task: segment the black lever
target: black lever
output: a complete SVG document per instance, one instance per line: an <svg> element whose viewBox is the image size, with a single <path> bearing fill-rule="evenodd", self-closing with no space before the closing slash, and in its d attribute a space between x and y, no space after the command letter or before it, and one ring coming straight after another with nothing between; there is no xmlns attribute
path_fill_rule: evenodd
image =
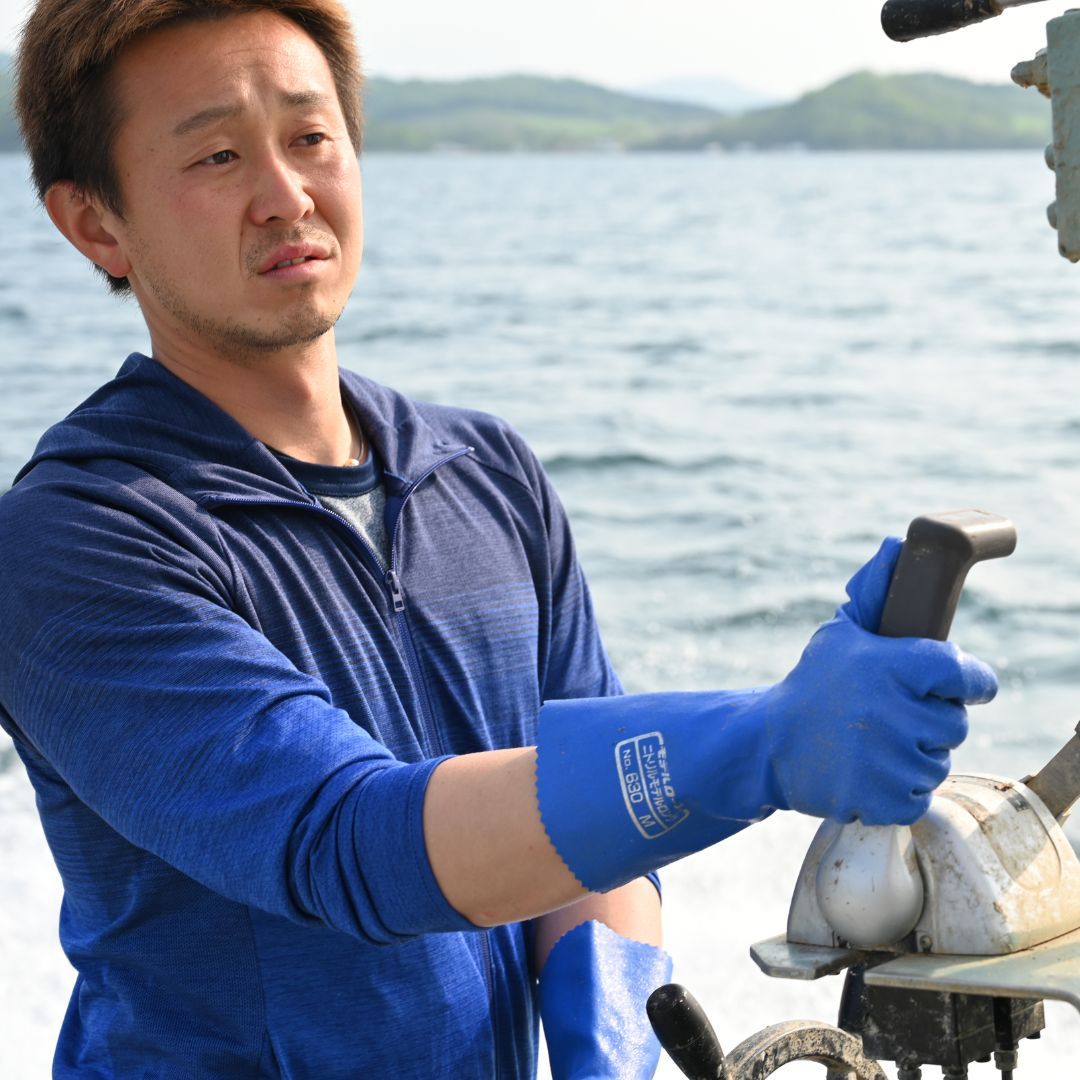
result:
<svg viewBox="0 0 1080 1080"><path fill-rule="evenodd" d="M887 36L896 42L905 42L920 38L947 33L998 16L1007 8L1035 2L1039 0L887 0L882 9L881 18L882 27Z"/></svg>
<svg viewBox="0 0 1080 1080"><path fill-rule="evenodd" d="M649 997L646 1008L650 1022L661 1044L675 1063L689 1080L728 1080L723 1050L702 1007L688 990L677 984L667 984L654 991Z"/></svg>
<svg viewBox="0 0 1080 1080"><path fill-rule="evenodd" d="M1003 10L1000 0L887 0L882 9L881 22L885 34L894 41L904 42L945 33L1000 15Z"/></svg>
<svg viewBox="0 0 1080 1080"><path fill-rule="evenodd" d="M971 509L918 517L911 523L892 578L878 633L889 637L925 637L943 641L947 638L966 576L973 565L980 561L1008 556L1015 550L1017 538L1013 522L997 515Z"/></svg>

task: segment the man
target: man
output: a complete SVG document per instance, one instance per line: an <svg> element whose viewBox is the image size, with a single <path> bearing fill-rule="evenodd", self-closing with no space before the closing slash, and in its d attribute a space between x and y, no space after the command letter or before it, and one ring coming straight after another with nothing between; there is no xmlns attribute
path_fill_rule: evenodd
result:
<svg viewBox="0 0 1080 1080"><path fill-rule="evenodd" d="M962 704L993 696L994 674L946 644L874 636L897 546L890 542L849 586L850 599L781 684L752 691L624 697L602 647L563 511L532 454L506 425L480 414L416 403L338 368L333 332L361 262L359 74L347 19L332 0L40 0L27 24L19 60L18 108L39 189L53 223L120 291L131 290L149 326L153 357L131 356L115 379L49 432L0 505L0 715L36 787L44 829L65 884L61 940L79 975L55 1055L55 1077L531 1077L537 1012L541 1013L556 1078L651 1077L658 1056L641 1005L670 969L660 944L655 868L713 843L778 808L881 824L918 818L967 728Z"/></svg>

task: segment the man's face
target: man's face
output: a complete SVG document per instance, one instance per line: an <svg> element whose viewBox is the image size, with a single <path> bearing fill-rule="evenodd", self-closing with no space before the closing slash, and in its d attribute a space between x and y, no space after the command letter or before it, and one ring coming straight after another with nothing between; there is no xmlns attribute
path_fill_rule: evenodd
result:
<svg viewBox="0 0 1080 1080"><path fill-rule="evenodd" d="M132 267L128 277L154 338L182 350L212 351L242 362L317 339L331 329L344 308L360 264L363 235L359 168L327 61L312 39L290 20L264 10L220 20L187 23L153 33L124 51L113 70L113 86L121 114L114 154L123 204L123 218L110 223Z"/></svg>

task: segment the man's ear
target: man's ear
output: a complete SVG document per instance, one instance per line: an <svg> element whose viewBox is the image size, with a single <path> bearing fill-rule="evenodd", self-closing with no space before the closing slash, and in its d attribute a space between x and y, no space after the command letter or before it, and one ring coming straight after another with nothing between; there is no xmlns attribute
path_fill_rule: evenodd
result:
<svg viewBox="0 0 1080 1080"><path fill-rule="evenodd" d="M110 222L115 220L115 215L104 212L98 200L90 198L71 181L60 181L49 187L44 196L45 207L53 223L72 245L90 260L113 277L124 278L131 272L131 265L117 237L109 228Z"/></svg>

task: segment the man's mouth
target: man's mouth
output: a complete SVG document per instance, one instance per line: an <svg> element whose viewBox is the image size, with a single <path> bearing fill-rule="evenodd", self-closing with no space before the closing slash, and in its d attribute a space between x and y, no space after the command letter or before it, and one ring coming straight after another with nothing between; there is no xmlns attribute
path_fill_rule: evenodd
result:
<svg viewBox="0 0 1080 1080"><path fill-rule="evenodd" d="M272 268L274 270L297 265L307 261L311 261L315 259L315 256L304 256L288 260L284 260L276 264Z"/></svg>
<svg viewBox="0 0 1080 1080"><path fill-rule="evenodd" d="M256 273L263 274L290 268L309 262L325 262L330 256L330 248L322 243L309 241L301 241L287 244L279 244L275 250L267 253L265 260L254 268Z"/></svg>

